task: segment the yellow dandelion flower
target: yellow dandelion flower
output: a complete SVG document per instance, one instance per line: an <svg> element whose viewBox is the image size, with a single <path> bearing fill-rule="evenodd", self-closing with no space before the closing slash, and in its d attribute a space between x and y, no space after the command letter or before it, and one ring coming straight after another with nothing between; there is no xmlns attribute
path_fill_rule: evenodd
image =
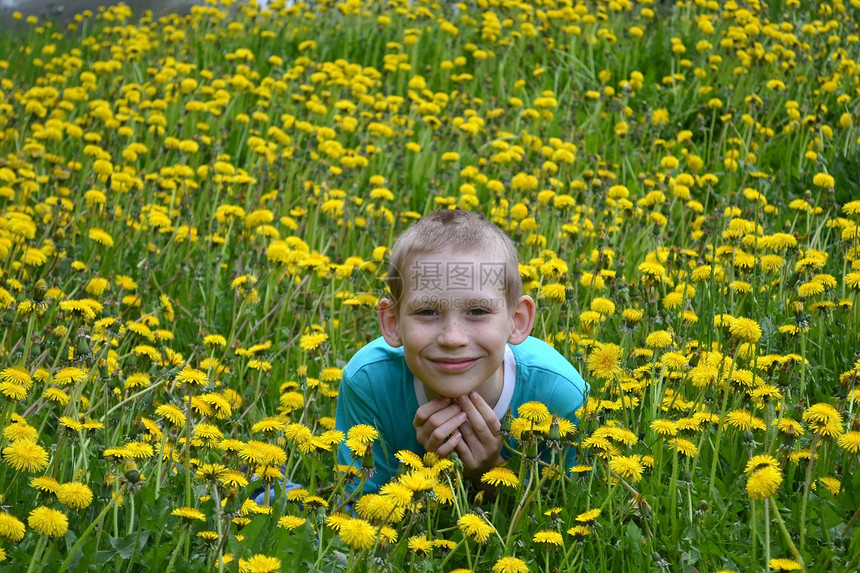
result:
<svg viewBox="0 0 860 573"><path fill-rule="evenodd" d="M486 542L491 534L495 531L495 528L483 518L473 513L469 513L462 516L457 522L458 528L466 535L475 542L482 543Z"/></svg>
<svg viewBox="0 0 860 573"><path fill-rule="evenodd" d="M807 408L802 415L803 420L811 424L824 425L830 423L838 425L842 425L842 415L832 405L825 403L817 403Z"/></svg>
<svg viewBox="0 0 860 573"><path fill-rule="evenodd" d="M610 379L621 374L620 360L621 358L621 348L617 345L609 343L597 343L589 355L587 365L590 372L596 377L602 379Z"/></svg>
<svg viewBox="0 0 860 573"><path fill-rule="evenodd" d="M412 469L419 469L424 467L421 457L409 450L400 450L394 456L402 463Z"/></svg>
<svg viewBox="0 0 860 573"><path fill-rule="evenodd" d="M189 522L194 521L192 520L206 521L206 516L202 511L196 508L184 506L174 509L171 513L171 515L179 517Z"/></svg>
<svg viewBox="0 0 860 573"><path fill-rule="evenodd" d="M114 241L110 234L100 228L94 228L96 227L88 229L88 238L93 241L101 245L109 247L114 247Z"/></svg>
<svg viewBox="0 0 860 573"><path fill-rule="evenodd" d="M516 488L519 484L519 480L516 474L508 468L500 467L495 467L484 474L481 478L481 483L487 483L496 487L500 486Z"/></svg>
<svg viewBox="0 0 860 573"><path fill-rule="evenodd" d="M540 545L545 549L550 550L558 548L563 546L563 539L561 534L553 530L542 530L535 533L532 540L535 543Z"/></svg>
<svg viewBox="0 0 860 573"><path fill-rule="evenodd" d="M24 538L26 530L24 523L9 513L0 512L0 537L9 541L16 542L20 541Z"/></svg>
<svg viewBox="0 0 860 573"><path fill-rule="evenodd" d="M752 457L747 463L743 473L748 474L768 466L778 468L780 463L773 456L766 454L761 454Z"/></svg>
<svg viewBox="0 0 860 573"><path fill-rule="evenodd" d="M523 560L513 557L507 556L501 558L493 565L492 570L493 573L528 573L529 570L527 565Z"/></svg>
<svg viewBox="0 0 860 573"><path fill-rule="evenodd" d="M372 547L376 541L377 537L377 531L375 527L365 520L357 518L351 518L341 524L338 533L341 538L347 545L360 550Z"/></svg>
<svg viewBox="0 0 860 573"><path fill-rule="evenodd" d="M761 328L756 321L747 318L739 317L732 320L729 326L729 330L730 334L744 341L754 343L758 341L762 336L762 332Z"/></svg>
<svg viewBox="0 0 860 573"><path fill-rule="evenodd" d="M69 482L59 486L56 491L56 495L59 502L72 509L83 509L87 507L92 503L93 497L92 490L85 484L78 482Z"/></svg>
<svg viewBox="0 0 860 573"><path fill-rule="evenodd" d="M22 400L27 397L28 393L27 389L25 386L12 382L2 382L0 385L0 394L11 400L18 401Z"/></svg>
<svg viewBox="0 0 860 573"><path fill-rule="evenodd" d="M433 546L432 542L424 535L417 535L409 538L407 541L407 545L408 549L418 554L427 555L431 550Z"/></svg>
<svg viewBox="0 0 860 573"><path fill-rule="evenodd" d="M28 388L32 387L33 382L28 370L22 367L16 366L3 369L0 373L0 381L5 382L14 383Z"/></svg>
<svg viewBox="0 0 860 573"><path fill-rule="evenodd" d="M823 477L819 478L819 482L823 484L828 491L833 495L838 495L841 489L841 482L837 479L828 475Z"/></svg>
<svg viewBox="0 0 860 573"><path fill-rule="evenodd" d="M541 285L539 296L541 297L557 303L564 303L566 299L566 290L565 285L558 283L553 283L549 284Z"/></svg>
<svg viewBox="0 0 860 573"><path fill-rule="evenodd" d="M589 524L594 522L600 515L602 510L600 508L597 508L584 512L580 514L575 518L577 522Z"/></svg>
<svg viewBox="0 0 860 573"><path fill-rule="evenodd" d="M186 383L193 386L202 386L207 384L208 380L207 374L200 370L185 366L177 375L175 379L176 383Z"/></svg>
<svg viewBox="0 0 860 573"><path fill-rule="evenodd" d="M630 456L614 456L610 458L609 465L610 469L621 477L628 479L635 483L641 480L644 469L640 457L636 455Z"/></svg>
<svg viewBox="0 0 860 573"><path fill-rule="evenodd" d="M670 448L682 455L689 457L697 456L698 450L695 444L688 440L681 438L674 438L668 442Z"/></svg>
<svg viewBox="0 0 860 573"><path fill-rule="evenodd" d="M60 511L43 506L41 506L32 510L28 518L28 524L30 528L39 533L48 537L60 537L64 535L68 529L68 518Z"/></svg>
<svg viewBox="0 0 860 573"><path fill-rule="evenodd" d="M587 526L582 525L578 525L572 527L567 530L567 533L576 538L581 539L591 534L592 530Z"/></svg>
<svg viewBox="0 0 860 573"><path fill-rule="evenodd" d="M356 441L364 444L368 444L378 439L379 435L377 430L371 426L363 424L359 424L354 426L347 431L347 439Z"/></svg>
<svg viewBox="0 0 860 573"><path fill-rule="evenodd" d="M56 479L50 476L39 476L31 480L30 484L41 492L54 494L58 490L59 484Z"/></svg>
<svg viewBox="0 0 860 573"><path fill-rule="evenodd" d="M215 334L205 336L203 341L204 345L211 348L218 347L223 348L226 346L227 342L224 336Z"/></svg>
<svg viewBox="0 0 860 573"><path fill-rule="evenodd" d="M837 440L837 445L845 451L855 455L860 453L860 431L850 431L839 436Z"/></svg>
<svg viewBox="0 0 860 573"><path fill-rule="evenodd" d="M790 559L778 558L774 558L769 561L768 565L771 570L782 572L797 571L803 569L802 564Z"/></svg>
<svg viewBox="0 0 860 573"><path fill-rule="evenodd" d="M68 384L83 382L87 376L87 372L77 367L69 367L59 370L53 377L53 382L60 385L70 385Z"/></svg>
<svg viewBox="0 0 860 573"><path fill-rule="evenodd" d="M550 417L550 414L547 406L539 402L532 401L523 404L517 409L518 416L538 425L542 424L548 421Z"/></svg>
<svg viewBox="0 0 860 573"><path fill-rule="evenodd" d="M671 420L663 419L659 419L652 421L650 427L654 432L663 437L676 435L678 431L678 427L677 423Z"/></svg>
<svg viewBox="0 0 860 573"><path fill-rule="evenodd" d="M261 554L257 554L246 560L240 557L238 565L240 573L274 573L281 570L281 563L280 559Z"/></svg>
<svg viewBox="0 0 860 573"><path fill-rule="evenodd" d="M835 181L834 177L828 174L824 173L818 173L813 176L813 185L824 188L828 189L832 189L835 185Z"/></svg>
<svg viewBox="0 0 860 573"><path fill-rule="evenodd" d="M2 449L2 454L4 461L17 471L28 472L34 472L43 470L48 466L49 456L47 451L35 442L27 440L19 440Z"/></svg>
<svg viewBox="0 0 860 573"><path fill-rule="evenodd" d="M316 333L312 334L304 335L300 338L299 345L302 350L307 351L316 350L323 343L328 340L328 335L324 333Z"/></svg>
<svg viewBox="0 0 860 573"><path fill-rule="evenodd" d="M185 426L186 420L186 416L179 408L171 404L165 404L155 409L156 416L159 416L165 419L174 426L181 427Z"/></svg>
<svg viewBox="0 0 860 573"><path fill-rule="evenodd" d="M646 346L653 349L662 349L672 344L673 340L673 335L669 332L664 330L661 330L650 333L646 338Z"/></svg>

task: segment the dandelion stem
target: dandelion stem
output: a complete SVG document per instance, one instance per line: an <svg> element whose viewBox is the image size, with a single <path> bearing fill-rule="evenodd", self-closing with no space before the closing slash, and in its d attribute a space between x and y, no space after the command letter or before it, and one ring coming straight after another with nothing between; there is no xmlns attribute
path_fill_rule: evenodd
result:
<svg viewBox="0 0 860 573"><path fill-rule="evenodd" d="M784 539L795 559L797 561L803 565L803 560L799 552L794 544L782 518L773 495L769 499L773 513L777 520L780 530L783 535Z"/></svg>
<svg viewBox="0 0 860 573"><path fill-rule="evenodd" d="M185 541L188 536L189 526L185 525L182 529L179 540L178 540L165 570L165 573L171 573L177 556L178 556L180 550L183 546Z"/></svg>
<svg viewBox="0 0 860 573"><path fill-rule="evenodd" d="M803 551L805 542L806 518L807 505L812 478L813 469L818 439L818 435L815 435L812 440L810 451L810 457L805 477L803 494L801 502L801 506L799 522L799 539L800 551Z"/></svg>
<svg viewBox="0 0 860 573"><path fill-rule="evenodd" d="M47 537L43 535L40 535L39 539L32 555L27 571L27 573L33 573L35 570L36 562L41 560L43 551L47 542ZM44 568L44 564L40 564L39 571L40 571Z"/></svg>
<svg viewBox="0 0 860 573"><path fill-rule="evenodd" d="M849 530L860 514L860 506L858 508L846 524L841 533L839 537L843 537Z"/></svg>
<svg viewBox="0 0 860 573"><path fill-rule="evenodd" d="M678 538L677 509L677 490L678 463L679 453L677 448L675 448L673 455L671 475L669 488L667 493L670 497L670 510L671 530L673 545L673 547L677 546Z"/></svg>
<svg viewBox="0 0 860 573"><path fill-rule="evenodd" d="M105 506L99 514L90 524L84 532L80 536L69 552L66 558L61 565L57 573L63 573L66 571L75 555L95 528L96 526L100 524L112 507L118 503L120 497L115 495L109 504Z"/></svg>
<svg viewBox="0 0 860 573"><path fill-rule="evenodd" d="M725 379L721 407L720 418L718 424L717 435L714 448L710 477L708 482L713 491L717 467L719 464L719 455L722 436L724 432L725 422L727 411L728 398L731 384L731 380L738 351L736 350L732 359L729 369L728 375Z"/></svg>
<svg viewBox="0 0 860 573"><path fill-rule="evenodd" d="M751 526L750 543L752 556L750 561L754 564L757 560L757 511L756 509L757 505L755 499L750 499L750 505L751 513L750 522Z"/></svg>
<svg viewBox="0 0 860 573"><path fill-rule="evenodd" d="M505 554L507 554L511 539L520 519L522 511L527 504L527 500L534 478L536 464L532 462L531 466L530 475L528 480L520 502L517 507L513 515L510 523L508 532L505 539ZM541 486L539 482L538 487Z"/></svg>
<svg viewBox="0 0 860 573"><path fill-rule="evenodd" d="M164 457L164 450L167 438L167 433L163 432L160 449L157 454L158 458L156 474L155 488L154 497L156 501L159 496L159 491L161 486L162 478L162 469Z"/></svg>
<svg viewBox="0 0 860 573"><path fill-rule="evenodd" d="M766 499L763 504L764 508L765 534L764 550L765 548L765 567L767 567L770 561L770 527L769 504ZM754 499L750 501L754 503Z"/></svg>
<svg viewBox="0 0 860 573"><path fill-rule="evenodd" d="M446 556L438 566L438 570L443 570L445 565L456 552L459 547L465 542L465 538L459 542Z"/></svg>

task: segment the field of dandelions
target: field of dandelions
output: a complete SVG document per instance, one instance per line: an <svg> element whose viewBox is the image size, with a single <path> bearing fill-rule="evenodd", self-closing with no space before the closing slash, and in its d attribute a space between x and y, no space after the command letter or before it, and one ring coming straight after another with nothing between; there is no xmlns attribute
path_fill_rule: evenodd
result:
<svg viewBox="0 0 860 573"><path fill-rule="evenodd" d="M133 15L123 6L81 15L66 27L21 17L17 34L0 33L0 568L17 571L242 571L465 571L503 573L567 571L857 571L860 567L860 397L856 393L860 370L860 152L860 0L774 1L480 0L475 3L324 1L259 7L214 0L184 16ZM503 423L521 453L483 478L498 488L492 500L461 479L456 461L400 452L400 474L377 495L347 497L344 484L361 481L374 431L362 426L344 435L333 428L341 369L356 350L379 335L374 314L394 237L431 210L456 207L484 212L519 245L524 286L539 304L534 334L557 347L593 385L576 427L532 404ZM577 466L565 469L533 458L537 448L577 449ZM250 493L267 481L277 487L269 506L249 502ZM334 452L343 441L355 457L352 466L338 466ZM284 475L303 487L277 494Z"/></svg>

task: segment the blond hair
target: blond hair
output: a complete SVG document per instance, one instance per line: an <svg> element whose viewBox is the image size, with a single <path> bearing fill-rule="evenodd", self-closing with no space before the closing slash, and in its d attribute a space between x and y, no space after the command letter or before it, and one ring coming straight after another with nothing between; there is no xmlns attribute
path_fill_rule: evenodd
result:
<svg viewBox="0 0 860 573"><path fill-rule="evenodd" d="M404 271L419 257L435 254L452 253L484 253L503 263L504 295L508 309L513 309L522 295L522 283L519 271L519 259L517 250L509 236L482 215L461 209L446 209L434 212L422 218L398 237L392 250L387 279L394 310L398 311L404 295Z"/></svg>

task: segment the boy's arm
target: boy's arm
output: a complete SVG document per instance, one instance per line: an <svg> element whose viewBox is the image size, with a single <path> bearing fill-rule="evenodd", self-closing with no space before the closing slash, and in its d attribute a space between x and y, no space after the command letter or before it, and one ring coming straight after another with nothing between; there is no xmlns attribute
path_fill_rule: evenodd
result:
<svg viewBox="0 0 860 573"><path fill-rule="evenodd" d="M374 462L375 466L372 476L367 477L363 487L363 493L374 493L391 478L392 472L388 463L387 454L391 454L390 449L390 444L386 443L387 436L383 429L379 427L378 416L371 397L366 395L355 382L344 376L341 382L336 410L336 428L346 434L350 428L360 424L364 424L374 427L380 434L378 439L373 442ZM345 465L353 464L357 469L362 467L361 460L353 460L350 451L345 442L341 442L338 451L338 463ZM356 486L347 486L347 490L351 492Z"/></svg>

